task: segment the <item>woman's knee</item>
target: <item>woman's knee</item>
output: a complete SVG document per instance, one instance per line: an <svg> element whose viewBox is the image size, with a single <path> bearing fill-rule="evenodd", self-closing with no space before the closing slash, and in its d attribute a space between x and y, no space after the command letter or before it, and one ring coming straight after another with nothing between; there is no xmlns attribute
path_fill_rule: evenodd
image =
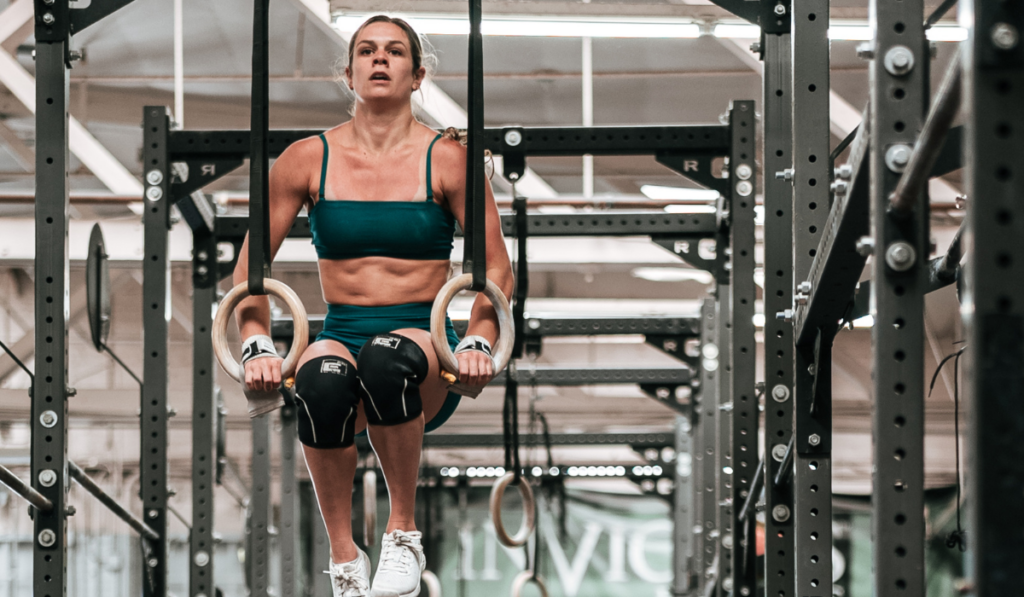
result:
<svg viewBox="0 0 1024 597"><path fill-rule="evenodd" d="M364 409L368 423L372 425L397 425L417 418L423 413L423 399L419 387L428 378L430 371L430 362L422 347L408 335L400 333L385 333L371 337L360 350L357 361L360 383L359 391L364 403Z"/></svg>
<svg viewBox="0 0 1024 597"><path fill-rule="evenodd" d="M334 448L351 446L354 442L359 399L356 366L352 361L350 352L338 342L322 341L313 344L303 353L295 379L295 397L299 439L304 445L316 448Z"/></svg>

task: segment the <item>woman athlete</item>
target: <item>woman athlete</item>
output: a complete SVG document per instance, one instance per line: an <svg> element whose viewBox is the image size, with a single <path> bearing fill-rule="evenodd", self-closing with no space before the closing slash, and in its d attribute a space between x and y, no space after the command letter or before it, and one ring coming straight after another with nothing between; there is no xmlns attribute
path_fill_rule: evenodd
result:
<svg viewBox="0 0 1024 597"><path fill-rule="evenodd" d="M321 135L293 143L275 162L270 174L270 235L275 255L300 210L305 206L318 256L323 296L329 307L323 331L301 356L295 378L298 433L331 544L330 572L335 597L412 597L418 595L425 562L414 519L415 497L423 434L440 426L454 411L460 396L448 393L429 334L432 302L448 278L455 220L464 225L467 152L461 144L438 134L415 119L410 98L426 78L423 46L416 32L404 21L378 15L365 22L351 39L344 79L356 97L353 118ZM358 459L353 437L365 429L382 468L390 498L390 512L377 569L371 586L369 558L353 542L351 514L353 480ZM266 297L250 297L240 304L237 315L244 346L245 383L252 390L274 390L281 384L281 364L268 337L270 306ZM483 386L496 374L489 351L499 332L495 310L482 294L473 304L467 337L460 343L448 321L448 337L459 361L459 381L471 386ZM494 198L487 188L487 275L508 297L513 289L513 278ZM247 280L247 238L234 273L235 285Z"/></svg>

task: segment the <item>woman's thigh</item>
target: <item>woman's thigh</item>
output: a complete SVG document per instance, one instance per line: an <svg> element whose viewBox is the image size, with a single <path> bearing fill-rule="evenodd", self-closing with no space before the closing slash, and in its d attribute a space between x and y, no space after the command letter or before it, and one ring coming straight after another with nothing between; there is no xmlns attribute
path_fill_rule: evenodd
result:
<svg viewBox="0 0 1024 597"><path fill-rule="evenodd" d="M356 361L350 352L343 344L337 341L324 339L313 343L309 345L300 358L297 370L301 368L306 362L315 358L327 356L335 356L344 359L350 363L354 369ZM367 424L361 399L357 406L356 433L360 433L365 429Z"/></svg>
<svg viewBox="0 0 1024 597"><path fill-rule="evenodd" d="M422 398L424 419L425 423L429 423L437 414L444 404L448 394L448 384L440 375L439 363L428 331L414 328L394 330L392 333L406 337L414 341L426 354L429 365L428 375L420 387L420 394Z"/></svg>

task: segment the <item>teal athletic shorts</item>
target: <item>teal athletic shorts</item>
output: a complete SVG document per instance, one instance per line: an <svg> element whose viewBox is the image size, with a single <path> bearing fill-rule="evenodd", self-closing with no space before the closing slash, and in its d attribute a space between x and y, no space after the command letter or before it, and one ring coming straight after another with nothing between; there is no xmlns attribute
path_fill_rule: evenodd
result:
<svg viewBox="0 0 1024 597"><path fill-rule="evenodd" d="M391 332L399 329L412 328L430 331L430 316L433 303L410 303L401 305L376 306L328 305L328 311L324 321L323 330L316 336L316 341L328 339L341 342L351 353L354 360L362 347L372 336ZM450 391L441 409L433 419L425 424L425 432L435 431L450 418L460 403L461 396ZM453 351L460 340L454 330L451 320L446 317L446 336Z"/></svg>

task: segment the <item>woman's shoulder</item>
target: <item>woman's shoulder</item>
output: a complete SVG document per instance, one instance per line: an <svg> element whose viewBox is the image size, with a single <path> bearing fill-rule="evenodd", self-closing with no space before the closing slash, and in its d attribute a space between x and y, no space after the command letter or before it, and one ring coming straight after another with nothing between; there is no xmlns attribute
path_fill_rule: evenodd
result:
<svg viewBox="0 0 1024 597"><path fill-rule="evenodd" d="M284 160L286 163L297 164L312 160L318 163L322 159L324 148L323 142L320 135L313 135L291 143L279 156L278 161ZM343 124L324 131L323 135L329 139L333 139L341 135L344 124Z"/></svg>

